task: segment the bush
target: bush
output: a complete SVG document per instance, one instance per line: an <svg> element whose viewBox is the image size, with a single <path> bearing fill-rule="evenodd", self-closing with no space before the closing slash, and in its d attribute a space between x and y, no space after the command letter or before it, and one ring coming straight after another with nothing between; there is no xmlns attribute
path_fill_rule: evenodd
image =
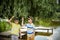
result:
<svg viewBox="0 0 60 40"><path fill-rule="evenodd" d="M11 29L11 25L4 21L2 23L0 20L0 32L7 31Z"/></svg>
<svg viewBox="0 0 60 40"><path fill-rule="evenodd" d="M60 26L60 21L54 21L47 19L40 19L36 21L33 23L37 26L41 26L39 25L46 27L55 27Z"/></svg>
<svg viewBox="0 0 60 40"><path fill-rule="evenodd" d="M41 25L47 27L51 26L51 21L47 20L48 21L44 20L40 20L39 23Z"/></svg>

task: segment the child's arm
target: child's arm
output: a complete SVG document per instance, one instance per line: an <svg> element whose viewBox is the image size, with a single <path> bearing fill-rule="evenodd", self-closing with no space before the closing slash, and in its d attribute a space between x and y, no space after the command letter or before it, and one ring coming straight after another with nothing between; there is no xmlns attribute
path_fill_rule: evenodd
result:
<svg viewBox="0 0 60 40"><path fill-rule="evenodd" d="M24 17L22 17L22 24L20 25L24 26Z"/></svg>
<svg viewBox="0 0 60 40"><path fill-rule="evenodd" d="M8 24L9 22L11 25L11 20L15 17L13 16L8 20Z"/></svg>
<svg viewBox="0 0 60 40"><path fill-rule="evenodd" d="M21 23L22 27L24 23L24 18L22 16L22 25Z"/></svg>

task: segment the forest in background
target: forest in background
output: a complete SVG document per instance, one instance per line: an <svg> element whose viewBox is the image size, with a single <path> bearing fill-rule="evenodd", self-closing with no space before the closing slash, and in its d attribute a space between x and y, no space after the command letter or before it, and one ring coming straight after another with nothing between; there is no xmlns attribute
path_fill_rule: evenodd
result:
<svg viewBox="0 0 60 40"><path fill-rule="evenodd" d="M7 19L8 18L8 19L11 18L14 15L15 17L18 17L20 19L20 18L24 17L25 20L24 21L26 23L27 22L27 18L28 16L32 16L34 21L33 21L35 25L39 26L38 25L42 25L48 27L48 26L60 26L60 21L56 21L56 20L60 20L60 1L59 0L0 0L0 18L4 18L4 19ZM2 22L2 24L0 24L1 27L2 27L2 24L4 25L7 26L4 24L4 22ZM52 21L52 20L55 20L55 21ZM7 29L10 27L7 27ZM1 22L0 22L1 23ZM4 26L3 26L4 27Z"/></svg>

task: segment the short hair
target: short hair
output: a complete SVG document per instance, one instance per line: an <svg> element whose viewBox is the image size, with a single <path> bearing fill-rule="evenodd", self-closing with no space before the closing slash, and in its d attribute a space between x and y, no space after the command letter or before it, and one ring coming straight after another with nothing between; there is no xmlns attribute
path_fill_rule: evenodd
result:
<svg viewBox="0 0 60 40"><path fill-rule="evenodd" d="M19 20L19 18L15 17L14 20Z"/></svg>
<svg viewBox="0 0 60 40"><path fill-rule="evenodd" d="M34 19L30 16L28 16L28 21L29 19L33 20Z"/></svg>

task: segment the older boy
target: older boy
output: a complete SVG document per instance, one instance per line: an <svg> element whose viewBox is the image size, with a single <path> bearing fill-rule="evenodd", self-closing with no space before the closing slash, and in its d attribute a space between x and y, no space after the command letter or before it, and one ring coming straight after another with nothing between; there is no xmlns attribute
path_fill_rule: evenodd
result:
<svg viewBox="0 0 60 40"><path fill-rule="evenodd" d="M18 40L19 35L19 31L21 26L20 26L18 18L16 18L14 19L14 23L11 22L11 21L14 17L14 16L9 20L7 21L12 25L11 34L11 40Z"/></svg>

